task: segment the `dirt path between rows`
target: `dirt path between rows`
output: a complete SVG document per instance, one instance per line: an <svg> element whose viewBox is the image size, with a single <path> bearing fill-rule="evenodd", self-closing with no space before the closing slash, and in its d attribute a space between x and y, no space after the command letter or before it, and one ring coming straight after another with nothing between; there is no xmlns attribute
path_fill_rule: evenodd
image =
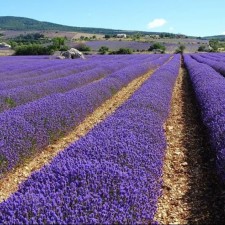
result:
<svg viewBox="0 0 225 225"><path fill-rule="evenodd" d="M166 152L163 178L164 182L163 189L163 193L158 203L158 209L155 220L163 224L225 224L225 213L224 208L225 204L224 197L225 192L221 188L218 182L215 171L215 158L207 140L205 127L200 123L200 117L189 77L185 69L182 67L174 89L170 116L165 125L168 146Z"/></svg>
<svg viewBox="0 0 225 225"><path fill-rule="evenodd" d="M11 194L17 190L20 183L27 179L29 175L33 172L39 170L43 166L48 163L61 151L66 148L72 143L88 133L91 129L111 114L132 95L150 76L155 70L152 70L140 77L134 80L125 87L115 94L112 98L108 100L104 103L89 116L78 126L71 132L66 136L60 139L54 144L50 145L40 153L27 160L22 164L11 172L1 180L0 187L0 202L8 198Z"/></svg>

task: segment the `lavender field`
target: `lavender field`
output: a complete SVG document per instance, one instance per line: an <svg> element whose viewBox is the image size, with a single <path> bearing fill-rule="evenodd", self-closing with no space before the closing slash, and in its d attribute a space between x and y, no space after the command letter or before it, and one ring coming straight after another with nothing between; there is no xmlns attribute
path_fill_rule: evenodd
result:
<svg viewBox="0 0 225 225"><path fill-rule="evenodd" d="M150 43L141 42L133 41L112 41L102 40L100 41L90 41L85 43L89 46L90 46L93 50L98 51L98 49L102 46L107 46L109 49L114 50L118 50L120 48L129 48L135 50L142 50L147 51L151 45Z"/></svg>
<svg viewBox="0 0 225 225"><path fill-rule="evenodd" d="M111 50L117 50L120 48L129 48L135 51L148 51L148 50L153 43L158 42L162 44L166 47L166 52L169 53L174 53L177 48L182 44L185 46L185 52L189 53L193 53L198 51L199 46L204 45L202 44L207 45L207 41L203 42L203 41L200 42L196 40L187 39L186 41L185 39L179 40L169 40L164 39L160 40L153 40L152 42L146 41L128 41L106 40L90 41L86 42L86 45L90 47L93 51L98 51L101 46L106 46Z"/></svg>
<svg viewBox="0 0 225 225"><path fill-rule="evenodd" d="M225 184L225 108L225 77L225 53L192 54L173 54L91 55L87 59L61 60L46 56L0 57L0 181L0 224L167 224L169 217L175 223L175 217L171 216L175 207L183 216L180 222L219 221L222 217L218 210L225 208L222 196L215 192ZM51 156L51 148L83 125L81 133L68 142L66 148L59 144L58 151L52 158L46 158L43 165L38 167L39 157L47 152ZM190 151L198 142L203 145L205 139L209 142L210 154L202 147L198 147L205 164L201 161L189 161L199 158L190 156ZM98 116L100 106L102 114L108 114L104 117L100 116L98 122L90 121L94 125L85 133L84 121L92 115ZM182 190L182 199L178 196L179 190L173 187L173 176L187 185ZM166 156L170 148L174 158L184 156L184 162L168 161ZM131 48L144 49L149 47L147 43L127 42ZM199 117L200 123L188 121L188 117L197 116L192 107L196 107ZM197 126L206 133L206 138L199 131L197 137L191 136ZM215 173L216 178L203 176L205 170ZM198 190L200 184L208 191L209 196ZM98 50L99 42L91 41L92 48ZM197 164L195 184L189 173L194 172ZM208 207L218 213L214 215L211 211L205 216ZM190 95L195 105L188 105ZM188 191L192 191L192 201L188 195ZM33 158L37 159L31 166L30 162ZM214 184L209 186L209 180L213 180ZM13 183L17 183L15 189L11 188ZM184 141L189 132L189 140ZM172 140L168 132L174 135ZM170 175L165 179L165 173ZM179 127L186 127L178 131ZM192 213L200 209L197 214ZM122 102L115 106L117 101ZM184 206L190 209L183 210ZM172 124L167 122L172 119ZM116 49L111 45L110 49Z"/></svg>

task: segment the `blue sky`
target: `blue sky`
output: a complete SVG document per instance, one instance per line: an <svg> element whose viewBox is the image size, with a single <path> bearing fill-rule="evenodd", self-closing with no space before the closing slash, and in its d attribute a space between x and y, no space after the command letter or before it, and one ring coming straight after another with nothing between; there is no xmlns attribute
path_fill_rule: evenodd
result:
<svg viewBox="0 0 225 225"><path fill-rule="evenodd" d="M189 35L201 36L225 34L225 0L6 0L0 0L0 16L18 16L31 18L43 21L53 22L61 24L74 26L93 27L132 30L152 31L165 32L181 33Z"/></svg>

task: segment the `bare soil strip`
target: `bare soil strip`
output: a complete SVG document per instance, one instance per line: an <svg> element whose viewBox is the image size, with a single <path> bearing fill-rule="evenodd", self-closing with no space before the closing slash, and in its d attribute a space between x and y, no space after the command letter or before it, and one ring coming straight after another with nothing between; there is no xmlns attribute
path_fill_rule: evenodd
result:
<svg viewBox="0 0 225 225"><path fill-rule="evenodd" d="M61 151L68 147L72 143L76 141L81 137L86 135L92 128L102 121L111 114L132 95L150 76L155 70L152 70L140 77L134 80L121 90L115 94L112 98L108 100L104 103L90 115L78 126L71 132L66 136L60 139L55 143L49 146L41 152L29 159L18 167L9 173L1 180L0 187L0 202L7 198L14 192L18 189L19 184L28 178L31 173L38 170L42 167L47 164Z"/></svg>
<svg viewBox="0 0 225 225"><path fill-rule="evenodd" d="M194 93L186 70L182 67L174 89L170 116L165 125L168 146L166 152L163 178L164 182L162 195L158 203L158 210L155 219L162 224L225 224L225 213L224 209L225 203L225 193L218 182L215 171L215 156L212 151L207 140L206 131L202 124L195 100Z"/></svg>

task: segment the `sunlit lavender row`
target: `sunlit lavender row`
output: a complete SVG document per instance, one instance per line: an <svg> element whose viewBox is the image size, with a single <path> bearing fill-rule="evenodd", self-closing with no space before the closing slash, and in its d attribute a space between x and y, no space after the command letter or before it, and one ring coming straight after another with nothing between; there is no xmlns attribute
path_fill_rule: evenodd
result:
<svg viewBox="0 0 225 225"><path fill-rule="evenodd" d="M66 76L67 77L61 77L57 79L49 80L44 82L38 83L32 85L20 86L16 88L5 90L0 90L0 113L7 109L12 108L43 97L51 94L62 93L66 92L73 89L77 88L89 83L96 81L105 77L111 73L123 68L127 66L127 64L120 64L116 63L112 63L100 66L97 66L91 69ZM69 74L67 70L65 74Z"/></svg>
<svg viewBox="0 0 225 225"><path fill-rule="evenodd" d="M74 66L71 68L59 72L57 69L57 73L66 74L66 76L61 77L57 79L51 79L44 82L45 78L50 76L48 73L43 73L33 79L20 79L21 84L28 83L28 81L40 81L35 84L31 85L26 85L20 86L16 88L9 88L5 90L0 90L0 112L26 103L43 97L52 94L59 93L63 93L70 90L77 88L88 83L96 81L105 77L114 72L124 68L131 65L138 63L139 57L133 57L133 59L126 60L122 62L116 59L106 61L104 64L102 59L98 64L93 63L90 68L82 67L80 74L79 72L69 75L71 73L70 69L74 70ZM152 64L158 65L157 57L153 56L139 61L140 63L149 62L151 59ZM50 74L55 76L56 71ZM15 81L14 84L18 85L18 81ZM169 56L161 56L166 59ZM12 82L9 83L12 84Z"/></svg>
<svg viewBox="0 0 225 225"><path fill-rule="evenodd" d="M225 182L225 129L225 78L211 67L207 65L209 61L205 60L206 64L200 63L193 59L189 55L185 55L184 59L192 81L193 86L200 108L203 122L207 130L210 140L212 147L216 154L217 164L217 170L219 174L221 179ZM194 56L195 59L200 59L200 57Z"/></svg>
<svg viewBox="0 0 225 225"><path fill-rule="evenodd" d="M195 54L190 55L196 60L201 63L206 64L210 66L218 72L224 75L225 77L225 61L221 61L222 58L220 54L219 57L219 58L212 59L207 56L205 57L200 56L202 55Z"/></svg>
<svg viewBox="0 0 225 225"><path fill-rule="evenodd" d="M78 59L76 61L66 60L57 60L54 56L51 60L51 56L46 57L36 56L28 56L30 57L23 56L19 56L1 57L0 64L0 80L2 77L9 78L13 76L18 76L18 75L22 77L28 73L30 75L35 75L42 72L42 74L52 70L60 68L71 67L93 64L101 62L105 62L116 61L121 63L125 63L127 61L131 60L135 57L137 61L138 60L143 60L148 58L155 59L160 57L162 55L141 55L137 57L131 55L125 55L127 56L120 55L112 56L109 55L105 56L87 56L85 61Z"/></svg>
<svg viewBox="0 0 225 225"><path fill-rule="evenodd" d="M77 67L81 68L85 66L86 67L91 66L91 68L98 66L103 64L112 62L120 64L125 64L134 58L137 60L143 60L149 58L154 59L161 56L140 56L139 57L129 56L124 57L118 56L111 56L107 57L97 56L90 56L86 61L77 59L75 62L70 60L61 60L53 59L51 60L39 57L39 60L36 56L35 58L31 57L5 57L1 58L0 65L1 66L0 71L0 81L14 80L24 78L30 78L41 75L45 75L51 72L55 71L60 72L66 74L63 70L67 69L68 71L73 70Z"/></svg>
<svg viewBox="0 0 225 225"><path fill-rule="evenodd" d="M113 114L97 126L84 137L59 154L51 163L32 175L27 181L23 183L19 190L6 201L0 204L0 220L4 224L96 224L150 224L153 220L162 183L161 179L163 162L166 145L166 140L163 129L163 125L169 113L172 91L180 66L180 56L176 55L173 59L156 71L137 92ZM124 73L121 79L130 80L147 69L144 65L140 67L130 67L137 73L128 77ZM120 77L120 73L112 78ZM95 85L95 92L98 92ZM83 105L81 101L80 108Z"/></svg>
<svg viewBox="0 0 225 225"><path fill-rule="evenodd" d="M91 113L105 101L114 95L119 90L134 79L165 63L170 57L170 55L165 55L155 60L151 60L151 58L140 61L138 55L136 62L134 57L129 66L112 73L105 78L71 90L63 93L55 93L39 99L6 111L0 114L0 168L1 172L11 169L19 163L23 159L46 146L54 140L69 132L73 128L79 124L87 115ZM112 64L113 68L116 65Z"/></svg>

